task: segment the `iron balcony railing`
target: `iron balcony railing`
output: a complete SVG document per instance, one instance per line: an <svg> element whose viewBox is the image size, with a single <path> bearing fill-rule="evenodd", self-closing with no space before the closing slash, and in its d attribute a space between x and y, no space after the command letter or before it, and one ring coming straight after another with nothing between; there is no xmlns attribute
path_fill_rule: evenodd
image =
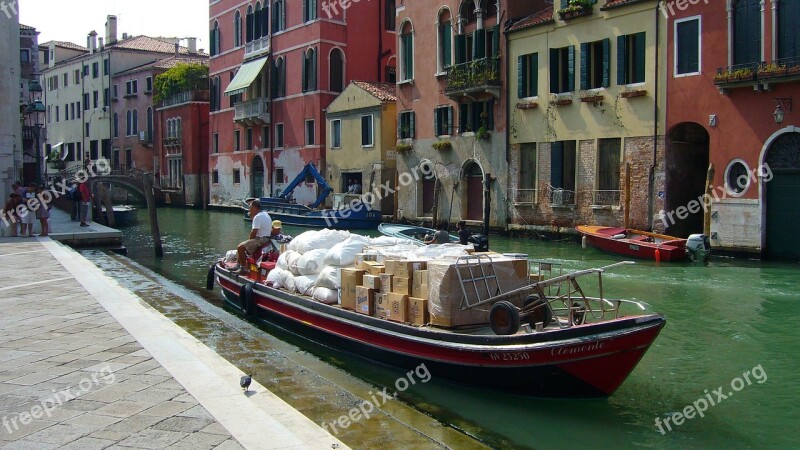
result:
<svg viewBox="0 0 800 450"><path fill-rule="evenodd" d="M782 79L789 78L795 79L800 78L800 57L791 57L767 61L739 64L730 66L726 66L718 68L714 80L717 85L722 85L745 82L762 81L768 80L772 82L781 82Z"/></svg>
<svg viewBox="0 0 800 450"><path fill-rule="evenodd" d="M576 196L574 191L562 189L563 188L555 188L551 186L549 194L549 201L552 206L563 206L574 205Z"/></svg>
<svg viewBox="0 0 800 450"><path fill-rule="evenodd" d="M597 206L618 206L620 202L621 194L621 190L596 190L592 192L592 205Z"/></svg>
<svg viewBox="0 0 800 450"><path fill-rule="evenodd" d="M485 89L488 87L500 87L500 60L496 57L480 59L452 66L447 69L445 93L471 92Z"/></svg>
<svg viewBox="0 0 800 450"><path fill-rule="evenodd" d="M191 91L185 91L171 96L163 101L160 106L161 108L173 106L194 101L201 102L209 102L209 91L205 90L193 90Z"/></svg>

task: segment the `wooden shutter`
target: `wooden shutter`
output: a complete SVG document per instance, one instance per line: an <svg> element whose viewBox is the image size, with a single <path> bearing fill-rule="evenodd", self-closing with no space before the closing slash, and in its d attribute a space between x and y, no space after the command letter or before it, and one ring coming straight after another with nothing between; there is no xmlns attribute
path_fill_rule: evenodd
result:
<svg viewBox="0 0 800 450"><path fill-rule="evenodd" d="M301 0L302 2L302 14L303 20L304 22L308 20L308 1L310 0ZM362 138L363 140L363 135Z"/></svg>
<svg viewBox="0 0 800 450"><path fill-rule="evenodd" d="M633 78L632 82L644 82L646 78L645 70L646 68L646 32L641 32L633 35L633 44L634 48L633 55Z"/></svg>
<svg viewBox="0 0 800 450"><path fill-rule="evenodd" d="M589 65L590 47L589 43L580 43L580 50L581 53L580 58L580 89L585 90L589 89L590 85L589 81L589 76L590 70Z"/></svg>
<svg viewBox="0 0 800 450"><path fill-rule="evenodd" d="M318 88L317 82L318 62L318 53L315 48L312 53L311 66L311 83L310 90L317 90Z"/></svg>
<svg viewBox="0 0 800 450"><path fill-rule="evenodd" d="M473 59L481 59L486 57L486 29L479 29L474 32L473 43Z"/></svg>
<svg viewBox="0 0 800 450"><path fill-rule="evenodd" d="M441 38L442 52L442 67L444 68L448 67L452 65L452 26L450 22L447 22L441 25L442 34Z"/></svg>
<svg viewBox="0 0 800 450"><path fill-rule="evenodd" d="M493 130L495 126L494 121L494 110L495 100L491 98L486 104L486 111L488 116L486 122L486 126L488 130Z"/></svg>
<svg viewBox="0 0 800 450"><path fill-rule="evenodd" d="M568 72L566 92L570 92L575 90L575 54L574 56L575 46L569 46L567 50L568 66Z"/></svg>
<svg viewBox="0 0 800 450"><path fill-rule="evenodd" d="M466 48L466 35L460 34L455 36L455 64L461 64L466 62L467 49Z"/></svg>
<svg viewBox="0 0 800 450"><path fill-rule="evenodd" d="M410 138L414 139L415 137L415 112L413 111L408 114L409 118L409 120Z"/></svg>
<svg viewBox="0 0 800 450"><path fill-rule="evenodd" d="M550 49L549 56L550 89L550 93L559 93L559 80L560 76L559 65L559 49Z"/></svg>
<svg viewBox="0 0 800 450"><path fill-rule="evenodd" d="M461 134L467 131L468 121L468 104L459 104L459 130ZM469 131L475 131L474 129Z"/></svg>
<svg viewBox="0 0 800 450"><path fill-rule="evenodd" d="M538 57L538 53L529 55L530 66L527 68L528 72L528 82L527 80L529 95L534 96L538 96L538 76L539 70Z"/></svg>
<svg viewBox="0 0 800 450"><path fill-rule="evenodd" d="M250 42L253 40L254 14L246 14L245 38L245 42Z"/></svg>
<svg viewBox="0 0 800 450"><path fill-rule="evenodd" d="M518 56L518 98L525 98L527 95L527 66L526 62L528 57L526 54L522 56Z"/></svg>
<svg viewBox="0 0 800 450"><path fill-rule="evenodd" d="M491 28L492 32L492 57L500 57L500 35L501 33L499 25L497 25Z"/></svg>
<svg viewBox="0 0 800 450"><path fill-rule="evenodd" d="M627 57L627 35L617 37L617 85L623 85L627 84L627 68L628 64Z"/></svg>
<svg viewBox="0 0 800 450"><path fill-rule="evenodd" d="M434 115L433 116L434 122L433 126L434 134L435 136L439 136L442 134L439 126L441 122L440 123L439 117L441 109L437 107L434 111Z"/></svg>
<svg viewBox="0 0 800 450"><path fill-rule="evenodd" d="M607 88L610 86L610 39L607 38L602 41L603 58L602 87Z"/></svg>
<svg viewBox="0 0 800 450"><path fill-rule="evenodd" d="M564 144L562 140L551 144L551 179L550 184L555 188L564 188Z"/></svg>
<svg viewBox="0 0 800 450"><path fill-rule="evenodd" d="M302 67L301 71L302 83L302 91L305 92L308 90L308 85L309 79L307 69L308 62L306 53L304 52L302 56Z"/></svg>
<svg viewBox="0 0 800 450"><path fill-rule="evenodd" d="M447 134L449 135L453 135L453 120L454 110L452 106L448 106L447 109Z"/></svg>

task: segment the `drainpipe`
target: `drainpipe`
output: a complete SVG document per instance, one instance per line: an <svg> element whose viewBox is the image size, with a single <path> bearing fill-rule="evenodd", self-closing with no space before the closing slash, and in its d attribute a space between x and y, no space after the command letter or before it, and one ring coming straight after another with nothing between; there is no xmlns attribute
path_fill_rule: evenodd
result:
<svg viewBox="0 0 800 450"><path fill-rule="evenodd" d="M377 78L378 82L386 80L382 80L382 70L383 44L383 23L384 19L382 14L383 10L382 6L383 2L378 1L380 2L376 2L378 10L377 30L378 38L378 55L376 63L377 65ZM343 85L345 80L343 78Z"/></svg>
<svg viewBox="0 0 800 450"><path fill-rule="evenodd" d="M658 134L659 130L658 124L659 116L659 75L660 33L660 10L661 0L656 3L654 11L655 19L655 40L654 77L654 99L653 116L654 120L653 131L653 158L649 173L648 188L648 230L653 230L653 220L655 205L655 171L658 162L657 159Z"/></svg>

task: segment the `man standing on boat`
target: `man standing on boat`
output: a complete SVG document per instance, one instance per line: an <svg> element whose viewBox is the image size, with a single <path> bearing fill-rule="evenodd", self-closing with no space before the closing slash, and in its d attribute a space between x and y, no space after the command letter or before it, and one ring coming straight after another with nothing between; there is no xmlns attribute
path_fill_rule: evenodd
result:
<svg viewBox="0 0 800 450"><path fill-rule="evenodd" d="M252 220L252 228L248 240L239 244L237 248L237 252L238 256L237 260L238 264L237 272L240 274L245 274L249 271L246 259L248 253L252 254L265 244L269 243L272 231L272 220L268 213L262 210L261 202L257 200L252 200L249 205L249 215Z"/></svg>

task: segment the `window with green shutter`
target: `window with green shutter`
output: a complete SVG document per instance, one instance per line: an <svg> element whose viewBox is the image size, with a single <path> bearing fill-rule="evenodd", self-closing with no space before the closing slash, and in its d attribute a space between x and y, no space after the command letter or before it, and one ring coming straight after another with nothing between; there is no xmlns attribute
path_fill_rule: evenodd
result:
<svg viewBox="0 0 800 450"><path fill-rule="evenodd" d="M440 46L440 53L439 53L442 69L452 66L452 25L450 21L441 23L439 28L440 32L439 40Z"/></svg>
<svg viewBox="0 0 800 450"><path fill-rule="evenodd" d="M700 18L685 19L687 20L676 21L675 27L676 31L675 34L677 40L676 45L675 65L676 63L675 73L679 75L684 74L699 73L699 67L700 51L699 44Z"/></svg>
<svg viewBox="0 0 800 450"><path fill-rule="evenodd" d="M646 35L644 31L639 33L617 36L617 84L622 85L638 83L643 83L645 80L645 75Z"/></svg>
<svg viewBox="0 0 800 450"><path fill-rule="evenodd" d="M415 136L415 111L405 111L400 113L400 118L398 126L398 139L413 139Z"/></svg>
<svg viewBox="0 0 800 450"><path fill-rule="evenodd" d="M761 41L762 37L761 20L761 9L760 0L737 0L734 6L733 22L734 34L733 38L734 56L733 60L734 64L760 63L761 59ZM792 2L781 2L783 4Z"/></svg>
<svg viewBox="0 0 800 450"><path fill-rule="evenodd" d="M580 85L582 90L595 89L609 86L609 75L610 41L607 39L604 40L581 44L581 53L580 57L581 77Z"/></svg>
<svg viewBox="0 0 800 450"><path fill-rule="evenodd" d="M550 93L563 93L575 91L574 69L575 61L574 46L569 46L560 48L550 49L550 61L549 65L550 71Z"/></svg>
<svg viewBox="0 0 800 450"><path fill-rule="evenodd" d="M538 94L538 53L534 53L532 54L522 55L518 57L518 98L536 97Z"/></svg>
<svg viewBox="0 0 800 450"><path fill-rule="evenodd" d="M402 71L402 81L407 81L413 79L413 63L414 59L413 36L410 32L401 36L402 53L402 60L403 64Z"/></svg>
<svg viewBox="0 0 800 450"><path fill-rule="evenodd" d="M467 62L467 44L466 35L461 34L455 36L455 64L461 64Z"/></svg>
<svg viewBox="0 0 800 450"><path fill-rule="evenodd" d="M435 109L434 114L434 131L436 136L451 135L453 134L453 110L452 106L440 106Z"/></svg>
<svg viewBox="0 0 800 450"><path fill-rule="evenodd" d="M472 46L472 50L473 60L482 59L486 57L486 29L478 29L473 33Z"/></svg>
<svg viewBox="0 0 800 450"><path fill-rule="evenodd" d="M777 12L778 16L778 57L782 59L785 58L795 58L800 57L800 2L796 1L784 1L779 4Z"/></svg>

